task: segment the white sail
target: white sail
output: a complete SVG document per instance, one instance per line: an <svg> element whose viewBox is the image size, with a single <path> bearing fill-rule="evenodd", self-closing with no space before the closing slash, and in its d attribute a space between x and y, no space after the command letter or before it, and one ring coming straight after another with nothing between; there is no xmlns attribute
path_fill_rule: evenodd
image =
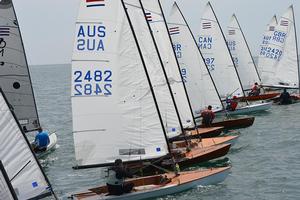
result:
<svg viewBox="0 0 300 200"><path fill-rule="evenodd" d="M239 97L244 96L243 89L236 71L231 55L229 51L223 34L220 26L213 10L209 2L207 4L201 18L200 29L197 35L197 40L198 46L204 57L213 79L216 85L216 87L222 99L226 98L228 96L235 96Z"/></svg>
<svg viewBox="0 0 300 200"><path fill-rule="evenodd" d="M161 57L163 62L164 67L166 71L169 83L171 87L176 104L180 114L180 118L182 123L185 127L189 125L194 126L193 121L193 117L189 103L179 69L179 68L169 36L168 31L164 17L163 11L161 8L159 0L143 0L142 3L143 7L145 10L145 14L149 23L157 45Z"/></svg>
<svg viewBox="0 0 300 200"><path fill-rule="evenodd" d="M27 62L17 19L14 10L12 0L2 0L0 3L0 86L6 95L10 104L13 108L16 115L25 132L35 130L39 127L39 123L37 111L35 103L31 81Z"/></svg>
<svg viewBox="0 0 300 200"><path fill-rule="evenodd" d="M283 14L278 23L275 27L273 31L267 31L267 34L270 35L270 38L266 45L261 45L261 49L259 57L259 65L261 72L261 76L263 85L276 87L299 88L299 74L297 44L295 26L293 7L291 5L287 11Z"/></svg>
<svg viewBox="0 0 300 200"><path fill-rule="evenodd" d="M149 74L150 80L154 90L158 105L163 121L164 126L167 131L169 136L173 137L178 135L182 132L178 115L175 108L175 103L172 98L165 74L164 75L163 67L161 62L153 40L143 11L140 4L139 0L124 0L125 5L127 9L128 14L133 27L133 31L135 32L137 37L137 41L141 49L142 55L145 62L146 67Z"/></svg>
<svg viewBox="0 0 300 200"><path fill-rule="evenodd" d="M30 145L25 136L20 129L21 128L16 121L16 119L9 108L8 103L4 97L2 91L0 93L0 117L1 115L0 124L0 160L2 161L12 185L17 195L18 199L26 199L37 198L46 195L50 195L51 190L48 183L46 178L43 173L41 168L38 163L31 149Z"/></svg>
<svg viewBox="0 0 300 200"><path fill-rule="evenodd" d="M146 74L134 37L123 7L121 1L81 1L76 26L75 45L74 45L72 65L72 104L73 126L75 153L78 166L86 167L89 166L99 166L113 163L115 159L120 158L124 161L136 161L134 160L157 158L166 155L168 152L166 140L163 133L163 129Z"/></svg>
<svg viewBox="0 0 300 200"><path fill-rule="evenodd" d="M223 108L219 97L215 87L208 71L207 67L199 50L192 34L183 16L176 3L174 4L171 11L169 22L168 21L169 32L175 49L176 55L180 65L182 75L185 81L185 82L192 106L193 113L197 117L201 114L201 110L205 109L208 105L212 105L214 111L222 110Z"/></svg>
<svg viewBox="0 0 300 200"><path fill-rule="evenodd" d="M260 78L259 76L253 59L249 48L239 23L235 15L233 15L230 20L229 26L227 28L227 36L226 38L228 47L231 53L233 59L240 78L242 83L243 89L246 90L250 90L253 84L256 82L260 84Z"/></svg>
<svg viewBox="0 0 300 200"><path fill-rule="evenodd" d="M0 199L5 200L17 200L17 198L11 184L6 172L3 165L1 161L0 162Z"/></svg>

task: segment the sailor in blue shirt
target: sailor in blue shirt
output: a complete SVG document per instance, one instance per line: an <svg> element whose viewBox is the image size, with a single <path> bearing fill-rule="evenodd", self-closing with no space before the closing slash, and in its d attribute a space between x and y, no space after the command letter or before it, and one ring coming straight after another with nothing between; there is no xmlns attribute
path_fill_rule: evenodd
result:
<svg viewBox="0 0 300 200"><path fill-rule="evenodd" d="M41 152L46 150L48 145L49 145L50 141L48 132L47 131L43 131L42 127L41 129L40 127L36 136L35 135L35 140L33 144L34 151L37 152Z"/></svg>

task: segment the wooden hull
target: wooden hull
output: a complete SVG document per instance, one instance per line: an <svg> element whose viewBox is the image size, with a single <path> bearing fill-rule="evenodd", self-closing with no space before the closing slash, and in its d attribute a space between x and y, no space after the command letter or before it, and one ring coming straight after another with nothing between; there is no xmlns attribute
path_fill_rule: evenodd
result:
<svg viewBox="0 0 300 200"><path fill-rule="evenodd" d="M238 139L239 136L237 135L235 136L225 136L209 138L205 138L201 139L201 142L199 142L199 139L192 139L191 142L193 145L197 145L197 147L208 147L221 144L229 144L232 146L235 144ZM184 141L176 141L178 142L173 142L174 145L176 145L176 148L185 148L186 146L186 142Z"/></svg>
<svg viewBox="0 0 300 200"><path fill-rule="evenodd" d="M86 192L78 193L71 196L72 199L76 199L80 200L84 199L89 200L103 200L105 199L122 200L128 199L133 200L138 200L158 197L166 195L185 191L189 189L198 187L199 186L205 186L209 185L216 184L225 180L228 175L230 171L230 167L223 167L221 168L214 168L205 170L201 170L182 172L177 176L172 173L133 179L127 182L134 183L136 189L130 193L119 196L107 195L107 190L106 186L102 186L90 189ZM168 182L164 183L160 183L163 176L168 178Z"/></svg>
<svg viewBox="0 0 300 200"><path fill-rule="evenodd" d="M172 138L169 139L170 142L183 140L186 139L190 139L205 138L216 137L220 135L224 129L222 126L218 126L214 127L198 128L198 130L191 129L188 131L186 131L186 136L182 135Z"/></svg>
<svg viewBox="0 0 300 200"><path fill-rule="evenodd" d="M184 168L189 166L192 165L197 164L225 156L228 152L231 146L230 144L218 144L220 145L215 145L207 147L202 147L192 148L191 151L185 153L179 157L175 158L176 162L180 165L179 166ZM173 162L170 158L169 160L164 160L160 165L165 168L171 168L172 166Z"/></svg>
<svg viewBox="0 0 300 200"><path fill-rule="evenodd" d="M269 93L263 94L256 96L250 96L237 98L241 101L255 101L266 100L274 98L279 95L281 94L277 92L273 92L275 93Z"/></svg>
<svg viewBox="0 0 300 200"><path fill-rule="evenodd" d="M216 122L212 123L212 127L218 127L223 126L225 130L226 129L229 129L244 128L248 127L253 125L255 117L245 117L244 118L230 119L225 119L224 121ZM200 127L205 127L202 125L200 125Z"/></svg>

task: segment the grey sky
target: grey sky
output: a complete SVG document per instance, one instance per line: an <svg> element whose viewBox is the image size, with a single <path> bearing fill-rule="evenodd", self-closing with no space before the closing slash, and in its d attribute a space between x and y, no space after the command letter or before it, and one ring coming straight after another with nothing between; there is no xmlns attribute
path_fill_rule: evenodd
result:
<svg viewBox="0 0 300 200"><path fill-rule="evenodd" d="M24 42L29 64L32 65L70 63L71 58L75 27L75 21L80 0L13 0L14 2ZM212 5L220 22L223 29L225 30L231 15L235 12L241 25L253 55L256 56L258 52L258 47L264 30L266 25L274 14L281 15L292 3L294 6L298 37L300 36L300 0L211 0ZM193 31L197 31L202 11L207 2L202 0L177 0L177 2L190 25ZM172 0L161 0L166 16L167 16L174 1Z"/></svg>

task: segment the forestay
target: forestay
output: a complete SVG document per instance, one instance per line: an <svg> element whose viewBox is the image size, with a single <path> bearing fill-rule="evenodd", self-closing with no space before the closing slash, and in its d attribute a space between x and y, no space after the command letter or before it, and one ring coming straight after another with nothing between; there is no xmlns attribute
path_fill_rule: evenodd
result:
<svg viewBox="0 0 300 200"><path fill-rule="evenodd" d="M51 189L46 177L45 177L39 164L30 147L30 145L25 136L22 132L14 116L10 110L6 100L3 95L2 90L0 93L0 114L1 118L0 123L0 160L2 161L12 185L17 195L18 199L25 199L38 198L52 194L51 193Z"/></svg>
<svg viewBox="0 0 300 200"><path fill-rule="evenodd" d="M160 4L159 0L143 0L141 2L144 9L147 20L149 23L154 37L158 48L159 53L163 62L163 66L166 72L168 79L170 85L175 99L175 102L179 111L181 121L184 127L189 126L194 126L193 121L193 117L186 92L184 86L179 69L179 68L169 36L168 31L164 17L163 11Z"/></svg>
<svg viewBox="0 0 300 200"><path fill-rule="evenodd" d="M3 165L1 161L0 162L0 199L7 200L17 200L17 198L12 186L5 170Z"/></svg>
<svg viewBox="0 0 300 200"><path fill-rule="evenodd" d="M4 92L10 104L13 108L18 120L25 132L36 130L39 126L38 116L34 98L32 86L27 62L17 19L14 10L12 0L2 0L0 3L0 86Z"/></svg>
<svg viewBox="0 0 300 200"><path fill-rule="evenodd" d="M235 66L237 70L242 83L242 85L244 90L250 90L252 86L255 82L260 83L260 78L253 59L249 48L239 23L235 15L233 15L230 20L229 26L227 28L227 36L226 38L228 47L231 53Z"/></svg>
<svg viewBox="0 0 300 200"><path fill-rule="evenodd" d="M169 31L175 50L176 54L181 70L182 76L185 82L192 106L193 111L195 116L198 117L203 109L209 105L212 105L214 111L222 110L222 105L219 97L206 65L200 52L198 48L194 38L187 24L176 3L175 2L171 10L170 19L168 23Z"/></svg>
<svg viewBox="0 0 300 200"><path fill-rule="evenodd" d="M134 31L137 37L137 43L139 44L146 67L149 74L150 80L154 90L158 105L163 121L166 130L169 136L177 136L182 132L179 119L179 115L177 114L175 106L175 102L173 101L166 77L164 73L162 64L161 62L152 37L143 11L140 4L139 0L124 0L125 5L127 9L128 14L133 27L133 31Z"/></svg>
<svg viewBox="0 0 300 200"><path fill-rule="evenodd" d="M263 85L273 87L299 88L299 69L296 34L294 16L293 8L291 5L286 12L282 16L279 21L277 25L275 25L275 19L273 18L264 37L268 37L266 41L264 40L262 46L261 44L259 59L259 68L261 72L261 76Z"/></svg>
<svg viewBox="0 0 300 200"><path fill-rule="evenodd" d="M237 73L222 31L214 12L210 4L211 3L207 3L201 19L199 32L197 35L197 40L198 46L204 57L213 79L216 85L216 87L222 99L226 98L228 96L235 96L240 97L244 96L243 89Z"/></svg>
<svg viewBox="0 0 300 200"><path fill-rule="evenodd" d="M150 87L135 40L123 7L120 0L116 1L81 1L80 6L79 13L76 24L76 31L72 65L72 87L71 92L75 154L78 166L82 167L101 166L113 163L115 159L120 158L124 161L133 161L147 159L156 158L166 155L168 151L166 140L163 133L163 129Z"/></svg>

